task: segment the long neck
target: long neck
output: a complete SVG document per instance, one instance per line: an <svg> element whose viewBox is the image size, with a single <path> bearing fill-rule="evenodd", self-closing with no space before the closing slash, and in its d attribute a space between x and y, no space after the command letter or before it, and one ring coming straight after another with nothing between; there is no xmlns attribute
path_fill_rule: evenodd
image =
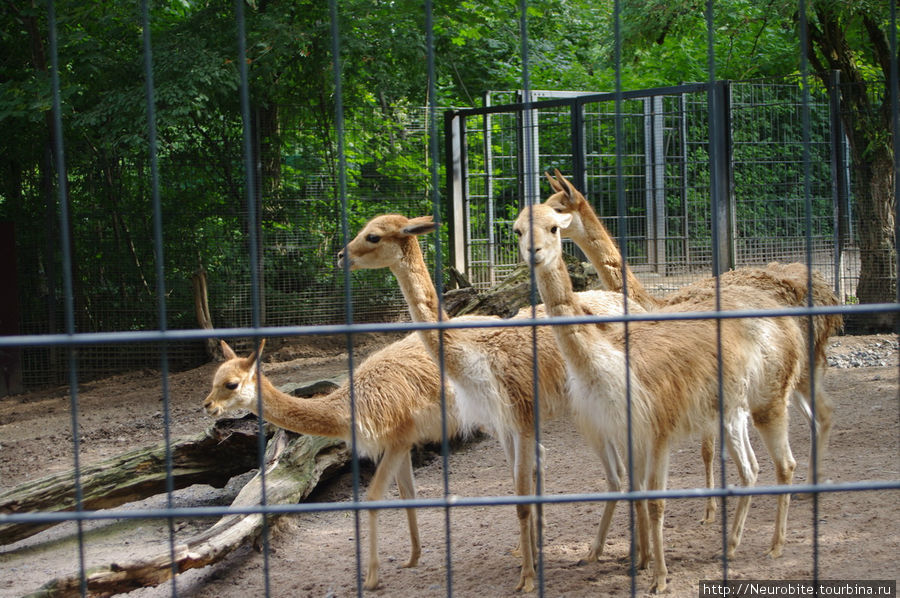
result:
<svg viewBox="0 0 900 598"><path fill-rule="evenodd" d="M572 397L579 409L584 408L584 400L589 394L600 390L604 406L611 406L626 396L624 381L628 371L621 345L614 335L605 333L608 326L586 323L582 324L553 325L552 329L558 345L569 369L580 385L580 390L575 390L576 397ZM543 265L535 269L537 285L549 315L559 317L576 317L591 314L590 310L582 304L573 290L570 278L562 259L556 259L555 263ZM609 413L615 415L622 412L621 404ZM586 390L585 383L590 384L592 390Z"/></svg>
<svg viewBox="0 0 900 598"><path fill-rule="evenodd" d="M404 255L399 263L390 268L397 279L409 309L412 319L417 322L432 322L449 319L446 313L441 308L436 291L417 240L411 237L403 246ZM438 330L424 330L419 332L424 344L435 357L438 352ZM451 331L445 331L445 340L451 336Z"/></svg>
<svg viewBox="0 0 900 598"><path fill-rule="evenodd" d="M567 269L562 259L556 259L549 263L542 264L535 268L536 283L548 314L552 316L565 317L581 316L589 313L574 292ZM575 324L562 326L553 326L554 332L563 332L556 337L562 345L564 336L566 343L571 342L570 334L575 333L584 340L590 339L599 333L595 325ZM568 354L573 351L580 353L587 349L576 346L561 346L564 353Z"/></svg>
<svg viewBox="0 0 900 598"><path fill-rule="evenodd" d="M284 429L303 434L340 438L348 438L350 434L350 423L349 404L344 387L339 388L325 397L305 399L292 396L277 389L268 379L263 376L261 382L264 416L266 420ZM255 403L250 410L257 411Z"/></svg>
<svg viewBox="0 0 900 598"><path fill-rule="evenodd" d="M588 203L584 201L579 204L579 214L583 227L582 231L572 236L573 241L582 249L597 272L600 279L606 290L621 292L624 286L622 275L622 256L616 243ZM647 292L626 264L625 269L628 297L649 311L661 306L661 302Z"/></svg>
<svg viewBox="0 0 900 598"><path fill-rule="evenodd" d="M574 317L592 315L588 307L583 304L575 293L566 266L561 258L535 268L536 283L548 314L557 317ZM609 325L591 324L554 325L552 328L562 352L571 364L587 363L600 346L613 352L614 344L606 332L610 330Z"/></svg>

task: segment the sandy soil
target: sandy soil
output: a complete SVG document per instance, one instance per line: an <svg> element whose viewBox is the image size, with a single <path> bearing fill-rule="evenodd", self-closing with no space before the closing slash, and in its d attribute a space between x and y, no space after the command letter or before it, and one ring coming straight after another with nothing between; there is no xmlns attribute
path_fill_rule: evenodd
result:
<svg viewBox="0 0 900 598"><path fill-rule="evenodd" d="M900 491L826 493L818 498L818 554L813 553L813 500L792 501L785 555L776 561L764 556L772 533L774 497L760 496L753 500L742 545L728 567L728 577L748 579L809 579L818 558L818 575L828 579L899 579ZM405 515L400 511L381 512L382 586L372 596L417 597L448 596L446 546L450 546L453 596L513 596L519 561L510 553L518 538L513 506L453 508L422 510L419 515L424 551L417 569L401 569L409 548ZM268 559L248 545L215 566L179 575L175 588L178 596L232 598L265 595L267 579L270 596L343 597L357 595L356 520L350 511L312 513L284 518L272 532ZM900 398L896 341L894 336L835 337L829 352L848 367L831 368L824 383L836 406L836 422L825 474L835 482L900 479ZM629 518L623 504L617 511L604 556L599 563L580 566L576 561L586 553L603 505L571 502L544 508L543 583L546 596L617 596L629 592ZM163 405L159 373L147 370L84 384L78 394L82 464L163 439ZM0 400L0 490L72 466L71 402L65 387ZM701 499L668 500L666 526L669 596L697 596L699 580L722 578L722 519L712 526L700 525ZM22 596L54 577L72 573L77 567L75 524L64 524L16 544L0 547L0 598ZM604 490L602 468L566 420L547 423L542 434L547 456L544 490L550 495ZM162 520L121 520L96 522L86 526L85 551L87 566L167 551L167 524ZM512 482L497 442L488 438L467 445L450 455L449 492L461 496L510 496ZM343 341L310 337L270 351L266 371L277 384L337 377L347 370ZM169 376L171 436L193 435L211 423L199 410L216 367L215 363ZM703 483L698 445L681 445L672 457L669 488L700 487ZM200 485L177 492L173 499L176 506L229 504L247 476L219 490ZM444 489L440 458L417 467L416 480L420 497L441 497ZM794 412L791 441L798 464L796 482L807 480L808 429L803 418ZM345 473L319 488L311 500L349 502L352 490L351 474ZM853 368L853 355L876 346L887 356L883 366ZM212 524L197 518L175 522L177 542ZM774 484L773 466L752 432L761 467L759 484ZM132 592L132 597L151 598L173 595L173 584ZM359 342L362 355L388 340L383 335ZM166 498L159 495L126 508L164 507ZM636 584L639 595L649 588L649 573L637 572ZM364 465L361 483L365 486L373 468ZM359 539L365 548L366 526L363 517Z"/></svg>

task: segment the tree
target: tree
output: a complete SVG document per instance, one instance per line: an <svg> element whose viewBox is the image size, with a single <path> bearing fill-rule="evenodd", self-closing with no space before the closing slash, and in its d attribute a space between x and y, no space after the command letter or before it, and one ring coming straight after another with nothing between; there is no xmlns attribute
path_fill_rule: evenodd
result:
<svg viewBox="0 0 900 598"><path fill-rule="evenodd" d="M846 3L833 0L817 0L812 6L809 30L809 55L811 63L828 86L827 70L838 70L841 75L841 95L846 107L842 115L850 144L856 199L861 264L857 295L861 303L892 302L896 299L897 272L895 204L891 114L889 86L885 82L890 80L890 47L888 41L889 20L886 2L869 1ZM868 318L866 322L850 322L853 328L880 330L892 329L894 314L884 314L879 317Z"/></svg>
<svg viewBox="0 0 900 598"><path fill-rule="evenodd" d="M890 60L888 3L881 0L845 2L838 0L808 0L808 48L798 48L800 22L796 1L772 0L762 3L749 0L730 0L715 3L716 78L745 78L751 76L784 76L799 73L801 50L806 51L813 74L825 87L831 87L831 71L840 71L840 90L845 108L842 115L851 148L854 191L861 262L857 296L861 304L896 301L896 244L892 131L890 117L889 70ZM626 73L632 68L655 72L660 84L673 84L683 80L706 80L707 75L705 2L701 0L653 0L639 4L628 3L622 15ZM849 327L858 332L892 329L894 314L873 314L847 323ZM666 65L656 72L653 67Z"/></svg>

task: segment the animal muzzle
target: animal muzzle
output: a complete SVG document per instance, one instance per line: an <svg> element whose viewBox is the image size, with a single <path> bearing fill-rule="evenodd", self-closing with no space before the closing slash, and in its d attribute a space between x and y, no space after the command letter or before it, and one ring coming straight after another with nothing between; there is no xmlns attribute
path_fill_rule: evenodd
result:
<svg viewBox="0 0 900 598"><path fill-rule="evenodd" d="M224 410L221 405L220 405L213 400L208 398L203 402L203 407L207 414L211 416L218 416L222 414Z"/></svg>

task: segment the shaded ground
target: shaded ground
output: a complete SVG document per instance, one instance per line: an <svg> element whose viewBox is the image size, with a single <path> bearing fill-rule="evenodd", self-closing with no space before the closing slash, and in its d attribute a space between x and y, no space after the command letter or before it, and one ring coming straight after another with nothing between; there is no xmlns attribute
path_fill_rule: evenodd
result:
<svg viewBox="0 0 900 598"><path fill-rule="evenodd" d="M269 559L247 546L216 566L183 574L177 581L178 596L233 598L264 595L266 568L271 596L343 597L356 595L355 519L351 512L326 512L287 517L272 531ZM829 353L833 365L824 383L836 406L836 422L825 474L836 482L900 479L898 366L895 336L835 337ZM900 553L899 491L825 494L818 499L818 574L827 579L897 579L900 575L895 556ZM602 505L576 503L547 506L545 510L544 581L547 596L619 596L630 589L628 566L629 539L627 510L620 504L604 557L596 564L578 566L598 523ZM158 372L147 370L85 384L78 393L82 464L163 439L163 405ZM0 489L73 466L70 400L66 387L0 400ZM510 596L518 577L518 559L510 554L518 539L512 506L458 508L449 514L452 586L454 596ZM382 587L369 595L409 597L447 596L447 519L442 509L419 511L424 553L417 569L399 569L409 552L405 516L399 511L381 512ZM743 542L729 568L729 577L749 579L794 579L811 577L814 565L813 500L792 501L785 557L773 562L764 556L773 529L774 497L755 497L752 504ZM670 592L672 596L697 596L698 580L722 578L721 521L712 526L700 526L701 500L668 500L666 526ZM71 523L0 549L0 598L19 596L77 568L77 536ZM551 495L603 490L602 468L567 421L548 422L543 437L547 459L544 490ZM116 520L89 524L84 535L87 566L166 551L168 526L163 520ZM335 377L347 371L343 341L311 337L271 350L265 370L277 384ZM450 455L449 492L462 496L511 495L509 472L496 441L485 438ZM216 366L211 364L169 377L171 436L192 435L212 423L199 410ZM682 445L672 456L670 488L703 486L698 446ZM176 493L175 506L228 504L242 484L240 478L221 490L197 486ZM444 476L439 458L416 469L416 481L421 497L442 497ZM806 422L795 411L791 442L798 463L797 482L805 482L808 445ZM349 473L318 489L313 501L349 501L353 487ZM773 466L752 432L761 467L760 484L774 483ZM209 525L210 520L175 521L177 538L184 538ZM148 598L172 595L172 585L131 593ZM361 355L384 343L389 337L381 335L360 341ZM128 508L165 507L164 495ZM638 572L637 589L641 594L649 587L649 574ZM363 486L372 468L363 467Z"/></svg>

